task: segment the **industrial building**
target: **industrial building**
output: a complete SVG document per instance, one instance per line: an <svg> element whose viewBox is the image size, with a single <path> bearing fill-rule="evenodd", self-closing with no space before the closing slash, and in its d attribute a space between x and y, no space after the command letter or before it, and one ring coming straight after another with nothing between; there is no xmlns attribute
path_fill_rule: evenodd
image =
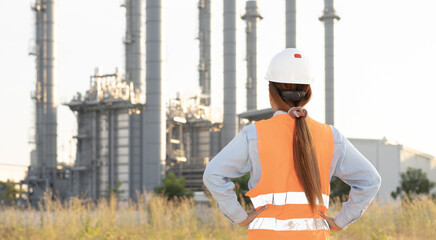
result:
<svg viewBox="0 0 436 240"><path fill-rule="evenodd" d="M223 122L213 122L211 116L211 46L211 0L198 0L199 18L199 60L198 67L200 95L188 100L183 100L179 97L169 100L163 99L162 72L163 61L162 52L162 0L126 0L122 6L126 8L125 63L124 75L116 70L112 73L100 73L97 69L89 80L89 88L85 93L76 95L66 104L77 116L77 155L73 166L58 165L56 157L56 114L57 104L54 99L56 78L54 72L56 59L54 45L56 41L53 27L55 23L55 0L37 0L33 9L36 17L36 52L37 84L34 96L36 111L36 128L34 157L23 184L28 186L27 197L34 203L47 191L51 190L63 200L73 196L98 199L119 184L119 198L124 201L131 199L136 200L137 194L151 190L160 183L166 173L171 172L186 178L187 187L196 191L203 190L202 177L205 166L235 135L246 124L271 117L273 113L272 109L257 109L257 24L263 18L255 1L247 1L242 20L237 19L236 0L223 0L223 62L224 82L223 86L224 102ZM399 174L412 159L422 162L422 167L435 168L432 157L405 150L398 145L393 155L383 155L383 151L376 150L373 146L382 146L388 149L393 146L377 140L367 142L361 139L352 139L358 149L373 162L385 179L397 174L398 178L383 182L381 195L398 185ZM333 0L326 0L323 14L319 19L325 25L326 123L334 125L334 24L339 18L334 9ZM245 21L246 25L247 97L247 112L236 114L236 63L237 53L236 20ZM296 47L296 0L286 0L286 47ZM384 156L399 166L397 171L386 173ZM373 157L374 152L382 154ZM433 163L428 165L427 160Z"/></svg>
<svg viewBox="0 0 436 240"><path fill-rule="evenodd" d="M406 172L408 167L421 169L426 174L430 181L436 182L436 157L418 151L402 145L396 142L389 142L386 138L380 139L365 139L349 138L350 142L376 167L382 178L382 184L378 193L377 198L385 200L390 199L391 195L390 194L399 186L401 173ZM431 192L436 194L436 189L432 189Z"/></svg>

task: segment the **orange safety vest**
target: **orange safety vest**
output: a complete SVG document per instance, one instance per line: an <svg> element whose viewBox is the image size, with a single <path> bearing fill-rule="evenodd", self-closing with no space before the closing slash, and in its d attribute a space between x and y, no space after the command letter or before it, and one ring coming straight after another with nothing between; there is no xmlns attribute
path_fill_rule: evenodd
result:
<svg viewBox="0 0 436 240"><path fill-rule="evenodd" d="M268 204L268 208L260 213L248 227L248 239L265 239L269 240L286 239L330 239L330 232L327 222L317 213L313 213L298 178L294 167L293 152L293 141L295 120L287 114L279 114L269 119L255 122L258 139L258 151L261 167L261 178L258 184L246 194L251 200L256 209ZM334 141L332 131L329 125L323 124L307 117L306 122L311 133L318 164L324 205L317 205L317 210L327 213L328 209L330 187L329 180L329 173L334 147Z"/></svg>

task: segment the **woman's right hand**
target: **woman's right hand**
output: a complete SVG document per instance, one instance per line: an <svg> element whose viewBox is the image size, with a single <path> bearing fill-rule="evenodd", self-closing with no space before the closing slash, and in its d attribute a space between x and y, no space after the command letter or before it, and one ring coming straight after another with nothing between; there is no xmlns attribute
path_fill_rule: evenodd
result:
<svg viewBox="0 0 436 240"><path fill-rule="evenodd" d="M248 212L248 216L247 217L243 222L239 223L240 226L244 226L244 227L249 225L254 219L257 215L269 207L267 205L257 209L259 210L253 209L252 211Z"/></svg>
<svg viewBox="0 0 436 240"><path fill-rule="evenodd" d="M333 231L339 231L343 229L337 225L334 221L334 218L330 217L326 215L322 212L319 212L320 215L326 220L329 225L330 230Z"/></svg>

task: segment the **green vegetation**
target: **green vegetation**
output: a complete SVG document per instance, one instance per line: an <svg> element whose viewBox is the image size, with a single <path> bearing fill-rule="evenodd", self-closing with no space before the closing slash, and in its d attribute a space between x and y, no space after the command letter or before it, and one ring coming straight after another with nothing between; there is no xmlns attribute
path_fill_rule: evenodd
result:
<svg viewBox="0 0 436 240"><path fill-rule="evenodd" d="M400 186L396 190L396 191L391 193L391 196L396 199L397 197L401 197L403 199L407 198L407 200L412 201L414 196L421 195L429 195L431 188L435 187L435 183L430 181L427 177L426 173L422 172L422 170L409 167L405 173L401 173L401 179Z"/></svg>
<svg viewBox="0 0 436 240"><path fill-rule="evenodd" d="M122 190L119 189L122 183L122 181L118 181L112 188L109 186L106 187L105 191L103 196L107 199L110 199L112 197L120 197L118 196L126 191Z"/></svg>
<svg viewBox="0 0 436 240"><path fill-rule="evenodd" d="M193 192L185 188L185 179L183 178L179 178L173 173L169 173L163 180L163 185L161 186L155 187L154 192L158 194L162 194L166 196L168 200L180 199L185 198L190 198L193 196Z"/></svg>
<svg viewBox="0 0 436 240"><path fill-rule="evenodd" d="M20 195L20 190L17 189L17 183L14 182L8 179L6 182L0 181L0 203L3 204L10 205L14 205L18 199L19 193Z"/></svg>
<svg viewBox="0 0 436 240"><path fill-rule="evenodd" d="M250 174L248 173L243 176L238 178L231 179L231 181L235 183L235 187L234 190L237 196L239 202L243 205L247 204L250 205L251 203L251 201L249 197L245 196L245 195L249 190L248 186L248 182L250 178Z"/></svg>
<svg viewBox="0 0 436 240"><path fill-rule="evenodd" d="M330 183L331 190L330 193L330 198L334 201L335 201L339 200L340 202L344 202L348 200L348 197L351 187L345 183L340 179L334 176L333 176Z"/></svg>

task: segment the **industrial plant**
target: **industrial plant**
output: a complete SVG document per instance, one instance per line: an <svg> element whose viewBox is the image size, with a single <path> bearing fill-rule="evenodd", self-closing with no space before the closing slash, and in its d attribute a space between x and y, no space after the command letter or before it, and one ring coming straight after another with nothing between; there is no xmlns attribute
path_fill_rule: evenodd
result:
<svg viewBox="0 0 436 240"><path fill-rule="evenodd" d="M32 95L35 103L35 148L32 152L32 158L26 178L21 182L27 198L33 205L48 191L63 200L73 197L91 198L95 201L117 186L120 193L118 197L121 201L136 200L138 195L159 185L167 173L172 172L186 179L186 186L195 191L203 191L202 176L205 166L238 132L246 124L271 117L273 109L257 109L257 25L264 18L255 0L247 1L242 19L237 18L237 0L223 0L223 95L223 122L214 122L211 117L211 82L215 80L211 78L211 32L211 0L198 0L199 51L198 62L198 84L202 93L188 100L183 100L179 97L172 99L163 99L162 54L162 0L125 0L123 6L126 10L126 24L124 41L125 53L125 70L102 74L98 68L90 78L79 81L89 81L89 89L84 93L79 93L69 101L59 106L56 100L56 52L55 48L56 0L37 0L32 8L35 17L36 49L34 53L37 71L35 91ZM325 7L319 20L325 25L325 89L326 123L334 125L334 23L340 19L333 6L333 0L325 0ZM57 107L68 107L77 116L76 151L74 165L59 164L57 160L57 125ZM246 97L247 101L246 112L237 113L236 108L236 64L237 52L236 21L244 21L246 25ZM283 48L296 47L296 0L285 0L286 8L283 12L286 16L286 44Z"/></svg>

